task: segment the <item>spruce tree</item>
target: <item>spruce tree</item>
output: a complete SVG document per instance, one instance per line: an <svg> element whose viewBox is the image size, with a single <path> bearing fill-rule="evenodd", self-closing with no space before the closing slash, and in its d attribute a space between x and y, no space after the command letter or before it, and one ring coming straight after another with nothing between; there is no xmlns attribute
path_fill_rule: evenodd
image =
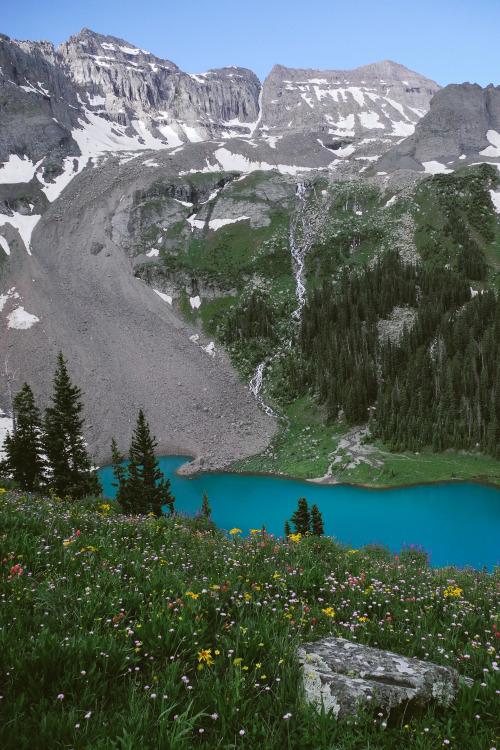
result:
<svg viewBox="0 0 500 750"><path fill-rule="evenodd" d="M169 514L173 512L175 499L170 490L170 479L165 479L154 453L157 442L155 437L151 435L150 427L141 408L139 412L136 426L134 430L129 452L129 464L125 467L121 466L123 459L116 446L116 442L112 440L113 473L118 485L117 499L125 511L134 514L145 514L152 513L157 516L163 515L162 506L167 505Z"/></svg>
<svg viewBox="0 0 500 750"><path fill-rule="evenodd" d="M57 358L57 367L54 378L54 393L52 397L52 406L45 410L43 446L47 459L49 471L49 485L61 496L69 495L79 498L89 495L102 493L102 487L98 479L96 471L92 470L91 461L86 449L82 431L84 419L80 416L83 408L81 389L71 383L65 360L60 351Z"/></svg>
<svg viewBox="0 0 500 750"><path fill-rule="evenodd" d="M306 498L304 497L298 499L298 507L291 517L291 521L294 526L295 533L300 533L301 535L305 535L310 532L310 515Z"/></svg>
<svg viewBox="0 0 500 750"><path fill-rule="evenodd" d="M115 481L111 483L112 486L117 488L116 499L125 511L130 510L127 505L125 482L127 474L127 467L124 465L125 457L119 452L115 438L113 436L111 443L112 462L113 474Z"/></svg>
<svg viewBox="0 0 500 750"><path fill-rule="evenodd" d="M284 531L284 535L285 537L289 537L291 533L291 529L288 518L285 520Z"/></svg>
<svg viewBox="0 0 500 750"><path fill-rule="evenodd" d="M312 534L315 536L320 536L324 535L324 526L321 511L320 513L319 509L316 503L311 506L311 516Z"/></svg>
<svg viewBox="0 0 500 750"><path fill-rule="evenodd" d="M203 491L201 512L207 519L210 518L212 511L206 491L206 490Z"/></svg>
<svg viewBox="0 0 500 750"><path fill-rule="evenodd" d="M0 470L12 474L13 479L20 484L22 489L30 492L43 485L45 464L41 454L41 414L35 403L33 392L29 385L25 382L21 390L13 399L14 419L14 430L12 435L8 434L5 440L4 446L6 457L0 466Z"/></svg>

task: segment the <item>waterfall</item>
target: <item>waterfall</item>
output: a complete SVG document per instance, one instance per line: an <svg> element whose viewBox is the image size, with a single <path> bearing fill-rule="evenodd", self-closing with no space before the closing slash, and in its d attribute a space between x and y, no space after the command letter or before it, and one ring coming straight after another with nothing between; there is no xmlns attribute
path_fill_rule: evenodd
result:
<svg viewBox="0 0 500 750"><path fill-rule="evenodd" d="M290 223L289 244L292 261L292 269L296 284L295 294L298 305L291 315L293 321L299 323L301 319L301 312L305 302L305 286L303 282L303 276L306 254L312 245L312 232L307 214L306 187L305 182L298 182L296 188L296 195L299 201L299 205L296 213ZM263 377L266 361L259 364L249 383L249 389L267 415L283 420L286 424L284 436L288 430L290 423L287 417L278 415L274 410L265 403L260 393L263 383ZM301 229L301 236L298 238L298 229ZM288 347L291 347L292 341L288 340Z"/></svg>
<svg viewBox="0 0 500 750"><path fill-rule="evenodd" d="M255 397L261 407L268 416L272 416L281 419L281 417L269 406L265 403L260 393L263 382L263 373L266 363L262 361L258 366L249 384L249 388L251 392Z"/></svg>
<svg viewBox="0 0 500 750"><path fill-rule="evenodd" d="M291 220L290 226L289 243L292 260L292 268L296 284L296 296L298 304L297 308L292 312L292 317L295 321L300 322L302 308L305 303L305 287L302 281L305 261L305 256L312 243L312 239L311 230L307 215L306 190L305 183L301 182L297 184L296 194L300 202L298 212L295 217ZM297 229L300 225L302 229L302 235L300 243L297 240Z"/></svg>

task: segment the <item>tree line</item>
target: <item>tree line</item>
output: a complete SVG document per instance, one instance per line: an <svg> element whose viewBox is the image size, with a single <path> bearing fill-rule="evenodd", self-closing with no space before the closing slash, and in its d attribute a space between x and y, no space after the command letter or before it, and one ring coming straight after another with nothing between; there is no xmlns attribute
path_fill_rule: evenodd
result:
<svg viewBox="0 0 500 750"><path fill-rule="evenodd" d="M286 373L289 393L296 398L308 392L315 394L319 402L326 405L329 421L336 421L341 415L349 425L371 421L373 432L397 450L414 450L429 445L435 449L480 447L494 455L500 455L500 304L498 295L490 290L472 297L467 277L449 270L402 263L397 251L389 251L359 274L349 274L345 268L337 284L326 281L312 292L303 310L298 346L298 357L290 357L290 365ZM377 326L378 319L389 318L394 306L414 308L415 317L411 328L404 327L398 340L382 339Z"/></svg>
<svg viewBox="0 0 500 750"><path fill-rule="evenodd" d="M36 404L32 389L27 382L13 400L13 432L7 434L4 444L5 459L0 463L0 473L9 475L27 492L50 490L60 497L82 498L102 494L102 486L87 450L83 434L82 390L71 382L63 354L59 351L53 385L52 403L42 415ZM163 515L162 506L166 505L169 513L173 512L175 499L170 490L170 480L164 477L154 453L157 443L141 408L131 442L128 465L124 465L124 457L119 452L114 437L111 446L117 499L125 513Z"/></svg>

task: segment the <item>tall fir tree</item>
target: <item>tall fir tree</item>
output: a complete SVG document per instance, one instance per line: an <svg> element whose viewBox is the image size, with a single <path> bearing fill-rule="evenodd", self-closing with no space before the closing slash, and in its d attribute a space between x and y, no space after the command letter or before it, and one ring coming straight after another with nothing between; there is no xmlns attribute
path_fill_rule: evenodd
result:
<svg viewBox="0 0 500 750"><path fill-rule="evenodd" d="M119 451L115 438L113 436L111 443L112 462L113 476L115 481L111 483L112 486L117 488L116 499L126 513L128 511L125 484L127 473L127 468L124 464L125 458Z"/></svg>
<svg viewBox="0 0 500 750"><path fill-rule="evenodd" d="M319 509L316 503L311 506L311 531L312 535L316 536L320 536L324 535L324 526L321 511L320 513Z"/></svg>
<svg viewBox="0 0 500 750"><path fill-rule="evenodd" d="M118 487L117 498L125 511L134 514L145 514L152 513L156 516L163 515L163 506L167 505L169 514L173 512L175 499L170 490L170 479L165 479L154 453L157 442L155 437L151 435L150 427L141 408L133 434L129 452L129 462L126 467L122 466L123 457L119 452L113 438L112 447L113 473Z"/></svg>
<svg viewBox="0 0 500 750"><path fill-rule="evenodd" d="M307 501L305 497L303 497L298 499L298 508L292 515L290 519L294 527L295 533L300 533L301 535L305 535L310 532L310 514Z"/></svg>
<svg viewBox="0 0 500 750"><path fill-rule="evenodd" d="M54 378L54 392L52 398L52 406L45 410L43 446L47 459L49 474L49 483L60 496L70 495L77 498L102 493L102 487L98 479L96 471L92 469L91 460L87 452L82 432L84 421L81 414L83 408L81 389L71 383L67 368L67 363L60 351L57 358L57 367Z"/></svg>
<svg viewBox="0 0 500 750"><path fill-rule="evenodd" d="M12 474L13 479L20 484L22 489L31 492L43 485L44 477L45 463L42 456L41 435L41 414L35 403L34 395L30 386L25 382L21 390L13 399L14 421L14 430L12 435L8 434L4 443L6 457L0 465L0 470Z"/></svg>
<svg viewBox="0 0 500 750"><path fill-rule="evenodd" d="M291 533L291 529L290 524L288 519L285 520L284 529L284 535L285 537L289 537Z"/></svg>

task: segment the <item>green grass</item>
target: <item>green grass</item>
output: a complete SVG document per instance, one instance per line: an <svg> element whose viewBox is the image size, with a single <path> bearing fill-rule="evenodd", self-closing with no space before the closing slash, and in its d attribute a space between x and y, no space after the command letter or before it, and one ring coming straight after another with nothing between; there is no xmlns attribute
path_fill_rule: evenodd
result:
<svg viewBox="0 0 500 750"><path fill-rule="evenodd" d="M396 486L455 480L471 480L491 483L500 485L500 461L489 456L450 450L441 453L437 453L427 450L416 454L408 452L400 454L383 453L384 469L368 472L366 468L360 466L352 470L353 481L370 486Z"/></svg>
<svg viewBox="0 0 500 750"><path fill-rule="evenodd" d="M482 454L450 450L439 454L426 449L417 454L409 452L391 454L389 447L378 441L374 441L373 457L383 464L373 467L362 461L356 467L342 470L342 466L350 462L349 455L340 449L338 454L346 458L332 471L338 481L370 487L394 487L415 484L461 480L477 481L500 485L500 460ZM333 454L346 430L345 424L327 425L324 411L309 396L305 396L283 411L290 421L290 428L284 437L279 437L261 454L235 463L232 467L233 471L258 472L284 475L299 479L323 477L334 458ZM270 399L266 401L271 405L279 409Z"/></svg>
<svg viewBox="0 0 500 750"><path fill-rule="evenodd" d="M52 496L46 499L10 491L0 493L1 534L0 581L0 744L3 750L71 748L78 750L233 748L362 750L380 748L488 750L499 743L500 683L497 658L500 596L500 570L491 575L471 570L429 569L423 552L404 550L397 556L374 544L355 551L328 538L309 537L296 542L255 533L245 540L236 532L229 539L205 519L130 517L121 515L113 502L96 499L75 503ZM389 722L375 710L364 709L350 721L338 721L304 702L300 669L295 654L297 646L330 634L427 661L454 667L476 681L470 690L463 687L456 702L445 709L431 707L418 717Z"/></svg>
<svg viewBox="0 0 500 750"><path fill-rule="evenodd" d="M290 421L290 426L285 435L281 433L263 454L235 463L231 469L237 471L282 474L296 478L314 478L324 475L331 461L328 456L335 448L340 435L334 428L325 424L326 416L323 409L319 408L310 397L304 397L296 401L283 412Z"/></svg>

